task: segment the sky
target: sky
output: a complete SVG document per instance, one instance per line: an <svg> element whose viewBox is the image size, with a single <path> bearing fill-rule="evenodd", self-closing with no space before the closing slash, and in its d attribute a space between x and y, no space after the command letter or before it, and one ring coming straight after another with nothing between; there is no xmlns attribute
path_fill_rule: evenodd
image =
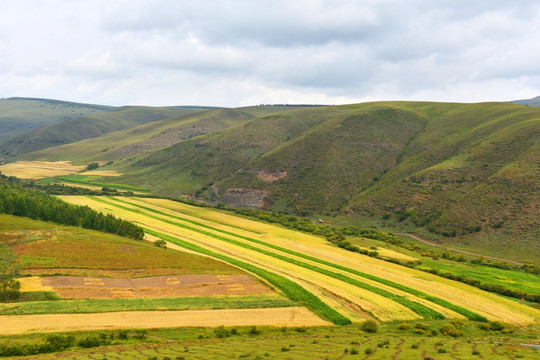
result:
<svg viewBox="0 0 540 360"><path fill-rule="evenodd" d="M385 100L412 100L458 102L506 101L540 96L540 1L532 0L270 0L1 0L0 5L0 98L22 96L111 105L205 105L233 107L262 104L343 104Z"/></svg>

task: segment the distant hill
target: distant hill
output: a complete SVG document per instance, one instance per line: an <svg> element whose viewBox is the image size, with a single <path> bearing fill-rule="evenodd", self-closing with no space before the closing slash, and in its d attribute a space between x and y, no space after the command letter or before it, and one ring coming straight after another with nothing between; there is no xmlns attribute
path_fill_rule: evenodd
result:
<svg viewBox="0 0 540 360"><path fill-rule="evenodd" d="M205 108L195 107L153 107L129 106L115 109L105 112L80 116L82 112L78 112L76 116L60 122L58 121L34 131L27 132L0 142L0 155L6 159L12 158L26 153L100 136L110 132L116 131L155 121L161 120L170 117L202 111ZM18 123L26 123L24 115L20 110Z"/></svg>
<svg viewBox="0 0 540 360"><path fill-rule="evenodd" d="M529 99L522 100L518 100L512 101L512 103L529 106L540 107L540 96L537 96L537 97Z"/></svg>
<svg viewBox="0 0 540 360"><path fill-rule="evenodd" d="M57 100L30 98L13 97L15 98L0 99L0 142L10 137L21 134L26 131L32 131L45 126L81 116L93 115L114 110L114 107L61 101Z"/></svg>

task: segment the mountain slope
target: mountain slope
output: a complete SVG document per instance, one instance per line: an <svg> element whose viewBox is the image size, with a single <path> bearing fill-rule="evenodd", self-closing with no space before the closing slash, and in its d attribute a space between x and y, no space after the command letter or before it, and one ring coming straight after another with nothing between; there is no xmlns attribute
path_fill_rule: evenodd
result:
<svg viewBox="0 0 540 360"><path fill-rule="evenodd" d="M35 151L68 143L71 143L86 139L100 136L107 133L133 127L142 124L184 114L201 111L204 109L198 108L166 107L158 108L134 106L119 108L110 112L86 116L80 116L47 126L38 130L12 138L2 144L0 151L12 157Z"/></svg>
<svg viewBox="0 0 540 360"><path fill-rule="evenodd" d="M537 248L538 229L535 225L538 203L539 154L537 140L540 136L540 109L505 103L462 104L415 102L381 102L331 107L292 110L255 119L239 127L181 142L165 149L153 152L126 166L123 171L130 174L123 179L171 195L190 193L233 206L265 207L274 210L310 214L355 214L360 217L377 219L392 228L414 226L430 230L433 236L511 240L531 248Z"/></svg>
<svg viewBox="0 0 540 360"><path fill-rule="evenodd" d="M512 103L529 106L540 107L540 96L537 96L537 97L529 99L519 100L512 101Z"/></svg>
<svg viewBox="0 0 540 360"><path fill-rule="evenodd" d="M202 111L168 118L113 132L94 138L83 140L75 143L58 146L26 154L17 158L28 160L68 160L83 164L93 161L100 161L104 162L121 160L156 149L170 146L178 142L238 125L253 118L251 114L236 109L216 109Z"/></svg>
<svg viewBox="0 0 540 360"><path fill-rule="evenodd" d="M2 148L2 142L12 137L52 124L67 120L75 117L92 115L110 111L115 107L77 103L46 99L26 98L9 98L7 99L0 99L0 148Z"/></svg>

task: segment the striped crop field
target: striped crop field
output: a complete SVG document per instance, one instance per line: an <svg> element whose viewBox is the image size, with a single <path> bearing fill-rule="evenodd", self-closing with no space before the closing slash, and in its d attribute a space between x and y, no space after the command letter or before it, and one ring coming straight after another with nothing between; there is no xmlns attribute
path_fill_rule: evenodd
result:
<svg viewBox="0 0 540 360"><path fill-rule="evenodd" d="M519 325L535 323L540 319L540 311L513 301L464 284L360 254L346 251L330 244L323 238L239 217L217 209L196 207L167 200L118 197L63 196L64 200L96 209L134 222L144 227L147 233L175 244L182 248L216 258L253 273L298 303L306 306L323 318L336 323L359 322L372 318L382 321L426 319L468 319L478 321L498 321Z"/></svg>

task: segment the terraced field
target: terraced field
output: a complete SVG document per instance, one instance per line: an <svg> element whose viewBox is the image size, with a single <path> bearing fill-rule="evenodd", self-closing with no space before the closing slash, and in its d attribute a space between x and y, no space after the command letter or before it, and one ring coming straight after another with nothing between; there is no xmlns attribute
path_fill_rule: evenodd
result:
<svg viewBox="0 0 540 360"><path fill-rule="evenodd" d="M253 273L280 290L291 299L301 302L321 317L335 323L360 322L368 318L375 318L381 321L425 319L469 319L479 321L500 321L511 324L521 325L537 323L540 318L540 311L511 300L453 281L331 246L322 238L241 218L213 209L195 207L180 203L159 199L65 196L63 200L83 205L133 221L145 227L147 233L166 240L183 248L225 261Z"/></svg>

